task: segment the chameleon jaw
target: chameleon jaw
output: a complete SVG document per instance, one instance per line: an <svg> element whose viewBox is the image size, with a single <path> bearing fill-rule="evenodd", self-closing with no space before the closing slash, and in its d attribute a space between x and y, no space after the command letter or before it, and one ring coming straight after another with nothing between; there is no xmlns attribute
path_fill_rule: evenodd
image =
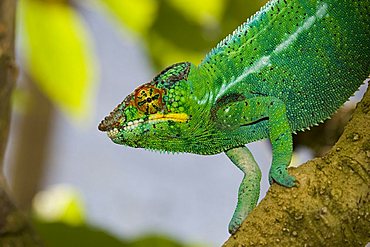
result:
<svg viewBox="0 0 370 247"><path fill-rule="evenodd" d="M134 129L145 123L154 123L166 121L182 122L186 122L189 118L188 114L182 113L169 113L167 114L157 113L149 116L149 119L145 121L145 120L142 119L130 121L126 123L123 126L119 127L125 131L129 131ZM108 136L108 137L112 139L116 137L119 133L119 129L116 127L106 132Z"/></svg>

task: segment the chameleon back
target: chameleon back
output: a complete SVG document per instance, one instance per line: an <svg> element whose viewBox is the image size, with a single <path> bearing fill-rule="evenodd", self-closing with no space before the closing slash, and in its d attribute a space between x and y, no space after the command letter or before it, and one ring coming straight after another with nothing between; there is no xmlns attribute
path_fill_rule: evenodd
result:
<svg viewBox="0 0 370 247"><path fill-rule="evenodd" d="M246 97L265 96L274 96L282 100L286 105L288 118L292 131L302 130L326 119L338 109L359 87L370 74L370 0L328 0L324 1L308 0L295 1L275 0L269 2L263 9L242 25L210 52L202 63L198 67L201 73L210 77L213 84L213 91L209 97L214 102L231 92L242 92Z"/></svg>

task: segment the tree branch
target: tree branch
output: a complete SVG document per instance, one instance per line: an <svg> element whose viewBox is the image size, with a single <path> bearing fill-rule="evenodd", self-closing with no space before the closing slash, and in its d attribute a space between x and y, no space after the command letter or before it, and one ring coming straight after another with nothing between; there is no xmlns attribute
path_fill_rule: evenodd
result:
<svg viewBox="0 0 370 247"><path fill-rule="evenodd" d="M363 99L357 106L351 120L347 125L342 135L334 147L323 157L314 159L295 169L290 169L290 173L296 176L299 183L297 188L286 188L273 183L266 196L244 222L235 235L231 236L224 246L331 246L365 246L370 240L370 134L370 89L368 89Z"/></svg>
<svg viewBox="0 0 370 247"><path fill-rule="evenodd" d="M3 166L4 154L9 131L10 103L11 94L16 78L16 68L14 60L14 29L16 1L12 0L1 0L0 3L0 246L41 246L40 242L28 223L24 215L19 212L10 199L7 192L7 188L3 174Z"/></svg>

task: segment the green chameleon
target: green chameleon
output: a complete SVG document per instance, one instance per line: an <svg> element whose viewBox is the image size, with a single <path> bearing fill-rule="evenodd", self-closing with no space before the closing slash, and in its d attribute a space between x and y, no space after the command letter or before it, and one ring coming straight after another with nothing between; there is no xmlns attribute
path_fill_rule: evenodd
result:
<svg viewBox="0 0 370 247"><path fill-rule="evenodd" d="M245 144L266 138L272 142L273 157L269 175L269 183L275 182L286 187L293 187L297 180L286 171L292 156L292 133L302 131L327 119L357 90L370 73L370 0L272 0L253 16L217 45L198 66L188 62L178 63L166 68L151 81L137 88L120 103L99 125L99 130L106 131L109 137L114 143L127 145L132 147L171 152L185 152L206 155L210 155L224 152L239 169L245 173L239 189L237 206L229 226L229 233L235 232L248 214L255 206L259 197L259 186L261 175L259 168Z"/></svg>

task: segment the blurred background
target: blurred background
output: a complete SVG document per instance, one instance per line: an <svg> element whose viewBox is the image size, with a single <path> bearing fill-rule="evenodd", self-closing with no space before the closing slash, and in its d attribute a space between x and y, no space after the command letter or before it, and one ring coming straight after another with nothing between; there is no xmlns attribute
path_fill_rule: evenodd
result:
<svg viewBox="0 0 370 247"><path fill-rule="evenodd" d="M13 96L13 112L10 137L6 158L6 174L18 206L33 217L36 227L49 246L220 246L229 236L227 228L236 204L238 187L243 175L224 155L204 156L185 154L174 155L155 153L144 150L115 145L102 133L97 130L98 123L137 86L151 80L159 71L176 62L188 61L198 64L210 49L260 8L267 1L263 0L100 0L81 1L55 0L19 0L17 11L17 55L20 72L19 82ZM336 140L350 115L353 104L349 104L328 127L321 127L295 139L296 148L293 164L299 164L317 155L322 155ZM271 148L267 141L248 144L263 172L261 199L268 189L267 175L271 158ZM317 134L322 141L317 143ZM357 99L361 98L362 89Z"/></svg>

